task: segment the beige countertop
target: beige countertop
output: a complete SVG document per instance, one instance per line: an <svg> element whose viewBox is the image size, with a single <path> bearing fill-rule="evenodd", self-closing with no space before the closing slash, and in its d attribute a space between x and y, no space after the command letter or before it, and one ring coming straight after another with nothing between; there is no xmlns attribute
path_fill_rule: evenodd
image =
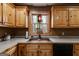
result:
<svg viewBox="0 0 79 59"><path fill-rule="evenodd" d="M6 41L0 42L0 53L1 53L7 49L19 43L25 43L29 40L28 39L20 38L13 38L13 39Z"/></svg>
<svg viewBox="0 0 79 59"><path fill-rule="evenodd" d="M32 41L30 42L29 39L21 38L14 38L10 40L6 41L0 42L0 53L1 53L7 49L19 43L75 43L79 43L79 37L49 37L50 41L49 42L47 41Z"/></svg>

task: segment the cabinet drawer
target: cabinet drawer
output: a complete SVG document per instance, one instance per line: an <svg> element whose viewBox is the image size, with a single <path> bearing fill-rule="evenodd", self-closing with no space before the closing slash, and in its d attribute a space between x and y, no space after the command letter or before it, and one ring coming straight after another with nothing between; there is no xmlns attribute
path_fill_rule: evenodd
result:
<svg viewBox="0 0 79 59"><path fill-rule="evenodd" d="M27 50L27 56L37 56L38 54L38 50Z"/></svg>
<svg viewBox="0 0 79 59"><path fill-rule="evenodd" d="M79 49L79 44L75 44L74 47L74 49Z"/></svg>
<svg viewBox="0 0 79 59"><path fill-rule="evenodd" d="M52 56L53 54L52 50L40 50L39 54L40 53L39 55L42 56Z"/></svg>
<svg viewBox="0 0 79 59"><path fill-rule="evenodd" d="M52 49L52 44L40 44L40 49Z"/></svg>
<svg viewBox="0 0 79 59"><path fill-rule="evenodd" d="M31 50L38 49L38 44L27 44L27 50Z"/></svg>

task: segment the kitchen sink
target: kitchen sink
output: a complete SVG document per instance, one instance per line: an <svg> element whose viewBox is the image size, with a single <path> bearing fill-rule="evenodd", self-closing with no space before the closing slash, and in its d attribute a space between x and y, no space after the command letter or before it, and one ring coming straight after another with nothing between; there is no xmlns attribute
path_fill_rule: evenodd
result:
<svg viewBox="0 0 79 59"><path fill-rule="evenodd" d="M47 38L40 38L42 39L36 38L32 38L28 41L51 41Z"/></svg>

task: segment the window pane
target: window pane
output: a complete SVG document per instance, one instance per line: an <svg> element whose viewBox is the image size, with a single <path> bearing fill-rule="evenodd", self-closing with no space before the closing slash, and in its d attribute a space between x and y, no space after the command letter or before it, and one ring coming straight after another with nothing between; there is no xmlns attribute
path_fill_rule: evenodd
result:
<svg viewBox="0 0 79 59"><path fill-rule="evenodd" d="M43 33L47 33L47 24L43 24L45 23L41 24L41 28Z"/></svg>
<svg viewBox="0 0 79 59"><path fill-rule="evenodd" d="M33 32L36 32L36 29L34 23L33 26Z"/></svg>
<svg viewBox="0 0 79 59"><path fill-rule="evenodd" d="M42 15L42 23L47 23L47 16L46 15Z"/></svg>
<svg viewBox="0 0 79 59"><path fill-rule="evenodd" d="M33 32L36 32L37 30L38 27L39 29L39 24L37 23L33 23Z"/></svg>
<svg viewBox="0 0 79 59"><path fill-rule="evenodd" d="M37 15L33 15L33 18L32 19L33 23L38 23L38 19Z"/></svg>

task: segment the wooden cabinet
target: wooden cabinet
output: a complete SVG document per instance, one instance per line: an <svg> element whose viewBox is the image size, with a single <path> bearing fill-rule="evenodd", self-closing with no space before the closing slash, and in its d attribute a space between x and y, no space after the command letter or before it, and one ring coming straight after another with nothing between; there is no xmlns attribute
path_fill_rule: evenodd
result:
<svg viewBox="0 0 79 59"><path fill-rule="evenodd" d="M68 9L67 8L63 6L64 7L61 6L57 7L52 7L53 13L52 11L53 15L52 17L54 18L50 19L54 22L52 23L53 25L54 26L50 25L53 27L66 27L68 23Z"/></svg>
<svg viewBox="0 0 79 59"><path fill-rule="evenodd" d="M73 44L73 55L75 56L79 56L79 44L77 43L75 44Z"/></svg>
<svg viewBox="0 0 79 59"><path fill-rule="evenodd" d="M46 43L40 43L42 44L36 43L37 44L33 43L35 44L32 43L31 44L27 44L27 56L52 56L53 54L53 50L52 46L53 48L52 44Z"/></svg>
<svg viewBox="0 0 79 59"><path fill-rule="evenodd" d="M27 54L26 49L26 44L22 43L19 43L18 46L18 56L26 56L26 52Z"/></svg>
<svg viewBox="0 0 79 59"><path fill-rule="evenodd" d="M39 54L38 49L38 44L34 44L30 43L31 44L27 44L27 56L38 56L38 52Z"/></svg>
<svg viewBox="0 0 79 59"><path fill-rule="evenodd" d="M15 26L15 6L13 4L3 3L3 25L10 26Z"/></svg>
<svg viewBox="0 0 79 59"><path fill-rule="evenodd" d="M69 7L69 26L75 27L79 27L79 7Z"/></svg>
<svg viewBox="0 0 79 59"><path fill-rule="evenodd" d="M12 4L8 4L8 25L11 26L15 26L15 6Z"/></svg>
<svg viewBox="0 0 79 59"><path fill-rule="evenodd" d="M3 54L10 56L52 56L53 54L53 47L52 43L18 43L18 45L12 47L4 51Z"/></svg>
<svg viewBox="0 0 79 59"><path fill-rule="evenodd" d="M53 48L52 44L40 44L39 50L40 48L39 53L39 55L42 56L52 56L53 54Z"/></svg>
<svg viewBox="0 0 79 59"><path fill-rule="evenodd" d="M12 56L17 56L17 46L13 46L15 47L12 47L8 49L3 52L5 55Z"/></svg>
<svg viewBox="0 0 79 59"><path fill-rule="evenodd" d="M16 6L16 26L21 27L28 27L28 16L27 7L25 6Z"/></svg>
<svg viewBox="0 0 79 59"><path fill-rule="evenodd" d="M28 8L25 6L16 6L16 7L15 9L15 5L7 3L3 3L3 25L13 27L17 26L18 27L24 27L28 28ZM1 14L0 13L0 15L1 15Z"/></svg>
<svg viewBox="0 0 79 59"><path fill-rule="evenodd" d="M51 8L51 16L52 14L51 19L51 28L74 28L79 27L79 14L78 16L79 11L79 7L77 6L55 6Z"/></svg>
<svg viewBox="0 0 79 59"><path fill-rule="evenodd" d="M0 3L0 23L2 26L2 3Z"/></svg>

